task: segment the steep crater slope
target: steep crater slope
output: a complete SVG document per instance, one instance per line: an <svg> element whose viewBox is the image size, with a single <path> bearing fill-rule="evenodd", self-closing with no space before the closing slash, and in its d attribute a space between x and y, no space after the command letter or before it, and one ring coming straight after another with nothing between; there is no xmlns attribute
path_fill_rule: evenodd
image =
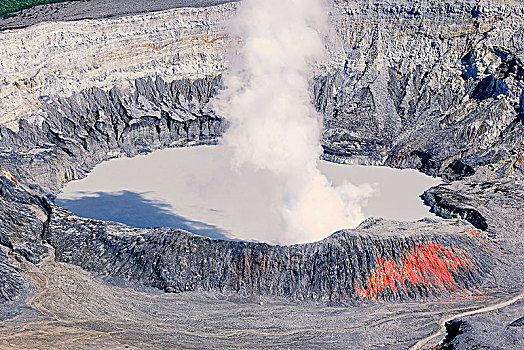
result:
<svg viewBox="0 0 524 350"><path fill-rule="evenodd" d="M178 81L168 84L158 78L135 81L136 91L132 97L123 97L117 87L108 92L97 90L63 99L61 105L50 105L48 112L51 117L38 128L22 122L17 133L4 128L5 135L2 139L11 150L3 154L3 163L13 170L2 182L5 218L12 218L3 225L4 240L15 256L37 263L49 253L43 242L49 242L56 250L56 258L104 275L133 280L168 291L200 290L285 297L342 302L352 302L364 299L415 299L459 294L468 289L490 285L492 277L498 274L500 253L489 251L489 239L463 222L425 221L409 224L390 221L370 221L357 230L343 232L317 243L286 247L271 246L258 243L243 243L207 239L174 229L134 229L123 225L79 218L51 203L44 195L49 192L54 193L68 180L83 177L99 161L121 155L132 155L168 146L215 142L225 126L221 118L196 113L186 120L173 120L167 112L156 117L131 118L127 113L142 97L164 101L191 115L179 102L181 96L197 105L207 101L218 81L205 79ZM35 228L18 227L10 230L13 221ZM112 118L100 120L101 111ZM21 208L27 208L24 212L24 219L20 218ZM476 251L475 257L468 255L469 250Z"/></svg>
<svg viewBox="0 0 524 350"><path fill-rule="evenodd" d="M459 1L449 2L436 1L383 3L347 2L337 2L334 18L344 50L331 50L331 60L334 70L318 74L313 87L315 105L324 115L323 145L326 159L344 163L371 164L413 168L452 182L429 190L424 195L424 199L441 217L462 218L500 240L509 240L511 246L522 247L523 222L520 218L523 213L524 127L523 122L524 88L524 30L522 2Z"/></svg>
<svg viewBox="0 0 524 350"><path fill-rule="evenodd" d="M512 172L514 167L522 171L522 164L517 158L521 129L524 73L523 54L524 31L522 17L524 7L521 2L507 2L502 6L493 2L443 1L426 1L413 4L398 2L394 4L381 3L339 2L334 17L344 50L332 51L332 63L338 62L338 69L332 73L319 75L314 86L316 106L325 114L325 151L336 159L403 167L416 167L430 174L443 176L451 180L471 175L477 167L507 158L508 163L498 175L503 176Z"/></svg>
<svg viewBox="0 0 524 350"><path fill-rule="evenodd" d="M134 89L134 79L155 76L168 80L213 76L224 70L224 52L227 45L223 24L234 12L235 4L228 3L220 6L175 9L132 16L95 20L41 23L23 30L0 31L0 107L2 111L0 122L14 130L18 129L18 120L25 119L32 123L39 124L48 117L44 107L50 103L94 87L107 90L117 86L123 90ZM153 111L144 106L132 116L157 115Z"/></svg>
<svg viewBox="0 0 524 350"><path fill-rule="evenodd" d="M44 63L61 54L43 50L41 57L29 54L41 49L18 40L38 27L3 33L2 39L9 43L0 62L8 69L11 59L36 67L34 75L18 80L12 78L22 72L12 63L11 73L4 75L2 102L6 107L0 128L0 161L3 167L0 232L2 250L17 258L37 263L48 254L47 241L56 249L56 258L102 275L125 278L170 291L205 290L341 302L375 299L412 299L461 295L481 287L518 288L523 284L520 275L510 278L518 267L522 228L522 122L520 106L522 53L517 40L506 40L522 33L522 3L494 4L426 2L414 5L398 1L392 4L338 3L333 14L344 48L331 51L329 67L319 67L312 89L317 108L325 114L324 157L335 161L381 164L400 167L413 167L455 182L426 191L425 198L438 214L469 220L479 231L461 220L406 223L373 220L314 244L285 247L211 240L172 229L139 230L116 224L81 219L52 204L46 196L56 193L66 181L83 177L96 164L112 157L129 156L165 147L215 142L227 125L205 106L220 85L224 45L220 22L235 10L231 3L214 7L152 14L101 22L110 33L117 24L135 29L144 44L125 46L128 51L110 51L113 64L76 69L61 63L53 68ZM8 258L0 261L12 273L2 290L5 300L14 299L23 286L23 275ZM165 29L141 37L136 25L147 18ZM164 42L165 32L191 38L181 47ZM390 33L404 39L404 46L386 47L403 41L382 39ZM88 30L81 35L103 43L107 40ZM92 58L88 55L76 63L82 66ZM508 56L489 55L495 48ZM37 73L58 68L54 75ZM502 27L504 34L490 36ZM499 76L505 65L513 67ZM158 69L165 73L149 78ZM135 76L122 67L132 67ZM476 69L483 73L468 77ZM164 23L168 13L173 21ZM488 36L480 29L488 27ZM187 75L193 79L175 79ZM173 53L163 50L173 46Z"/></svg>

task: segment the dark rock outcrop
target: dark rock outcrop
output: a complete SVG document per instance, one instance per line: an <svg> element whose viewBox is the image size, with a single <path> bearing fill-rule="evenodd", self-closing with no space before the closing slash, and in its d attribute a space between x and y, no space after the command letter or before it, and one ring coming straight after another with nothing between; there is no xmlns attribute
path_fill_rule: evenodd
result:
<svg viewBox="0 0 524 350"><path fill-rule="evenodd" d="M8 256L6 246L0 245L0 304L13 301L21 292L25 288L26 282L24 275L21 269L17 267L13 261Z"/></svg>
<svg viewBox="0 0 524 350"><path fill-rule="evenodd" d="M485 219L475 208L475 201L442 187L434 187L424 192L422 197L426 205L430 206L433 212L444 218L457 218L466 220L478 229L487 230L488 227Z"/></svg>
<svg viewBox="0 0 524 350"><path fill-rule="evenodd" d="M467 331L471 328L466 322L459 320L453 320L445 323L446 333L445 337L440 344L440 348L444 350L451 350L456 348L453 344L456 337L462 334Z"/></svg>

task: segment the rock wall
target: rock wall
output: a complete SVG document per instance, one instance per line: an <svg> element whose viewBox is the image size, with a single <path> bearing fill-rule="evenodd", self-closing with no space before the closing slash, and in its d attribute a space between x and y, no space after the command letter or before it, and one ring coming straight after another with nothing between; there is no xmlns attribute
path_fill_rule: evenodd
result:
<svg viewBox="0 0 524 350"><path fill-rule="evenodd" d="M523 19L524 7L521 1L506 1L503 5L493 1L425 1L414 3L399 0L394 2L336 1L331 12L335 38L328 43L328 60L316 68L311 88L313 102L324 117L323 143L326 159L341 162L415 168L453 181L471 174L474 168L500 162L499 177L515 172L522 174L523 162L522 118L524 111ZM94 87L107 91L116 86L126 95L134 94L134 79L160 76L167 83L181 78L214 77L227 68L224 58L228 41L224 24L237 8L235 2L215 6L177 9L106 19L42 23L26 29L0 31L0 121L15 131L21 118L37 124L49 118L46 104Z"/></svg>
<svg viewBox="0 0 524 350"><path fill-rule="evenodd" d="M133 88L133 79L158 76L168 80L203 77L217 74L224 69L225 34L222 25L233 12L235 4L225 4L220 6L175 9L124 17L94 20L43 23L21 30L0 31L0 122L16 131L19 119L25 119L34 124L39 124L48 118L45 109L47 103L95 87L107 90L117 86L124 90Z"/></svg>
<svg viewBox="0 0 524 350"><path fill-rule="evenodd" d="M333 16L344 50L331 52L331 64L336 71L320 73L313 86L316 107L325 114L324 145L328 159L344 162L371 164L384 164L395 167L417 168L429 174L442 176L451 180L463 177L472 168L509 158L500 175L517 170L522 174L522 158L515 164L522 147L522 102L524 98L524 50L524 4L519 1L496 2L486 1L425 1L413 3L401 1L390 2L338 1Z"/></svg>
<svg viewBox="0 0 524 350"><path fill-rule="evenodd" d="M213 79L181 80L168 84L161 79L136 79L133 96L124 96L117 87L107 92L100 89L91 89L47 105L49 119L39 127L22 122L18 132L0 126L4 171L1 210L5 221L3 228L6 245L12 247L11 256L37 263L48 254L46 244L51 244L59 261L71 263L103 276L125 279L173 292L194 290L285 297L294 299L342 303L353 303L362 300L402 300L459 295L472 288L491 285L506 258L485 248L493 243L486 236L473 237L470 225L460 221L429 220L413 223L373 220L366 222L357 230L340 232L318 243L284 247L207 239L174 229L134 229L124 225L80 218L52 204L49 199L67 181L85 176L93 165L111 157L128 156L164 147L214 142L224 129L225 123L219 118L205 114L205 104L220 84L219 77ZM16 231L11 227L17 222Z"/></svg>
<svg viewBox="0 0 524 350"><path fill-rule="evenodd" d="M115 87L108 91L97 88L93 88L45 104L43 109L48 116L41 126L30 124L23 120L19 125L17 133L0 124L0 159L3 165L17 178L35 188L41 188L44 193L56 193L68 181L82 178L97 164L108 159L121 156L131 156L161 148L203 143L213 143L223 132L225 124L222 119L206 113L205 106L219 85L220 77L191 80L187 79L166 83L161 77L154 79L138 79L133 82L133 93L125 95L119 88Z"/></svg>

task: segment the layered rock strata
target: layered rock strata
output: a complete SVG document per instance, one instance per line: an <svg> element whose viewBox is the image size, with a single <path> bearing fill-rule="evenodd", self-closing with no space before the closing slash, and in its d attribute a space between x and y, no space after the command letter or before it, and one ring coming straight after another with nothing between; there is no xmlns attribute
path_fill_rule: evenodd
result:
<svg viewBox="0 0 524 350"><path fill-rule="evenodd" d="M134 89L133 81L137 78L160 76L166 80L211 76L224 69L224 52L227 46L223 25L235 8L234 3L204 8L184 8L109 19L43 23L21 30L9 30L0 32L0 122L17 131L19 119L25 119L37 125L48 119L46 104L90 88L109 90L115 86L125 90Z"/></svg>

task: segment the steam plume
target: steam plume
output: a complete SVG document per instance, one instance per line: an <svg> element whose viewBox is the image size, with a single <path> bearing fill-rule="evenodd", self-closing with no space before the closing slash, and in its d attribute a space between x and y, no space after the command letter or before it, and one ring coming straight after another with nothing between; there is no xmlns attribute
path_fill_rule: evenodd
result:
<svg viewBox="0 0 524 350"><path fill-rule="evenodd" d="M237 13L230 23L230 35L239 41L230 57L230 69L224 77L225 88L213 102L213 108L230 121L230 127L223 139L224 144L233 151L233 166L239 169L248 168L263 172L272 180L263 182L273 184L266 192L272 196L275 211L279 212L285 224L284 232L268 232L267 241L282 243L310 242L320 239L339 229L355 226L363 219L360 203L369 194L369 188L357 187L348 183L336 189L332 187L326 178L317 168L317 162L321 149L320 145L321 117L313 108L308 90L308 81L311 76L311 66L325 57L325 46L323 39L328 28L328 7L320 0L245 0L240 3Z"/></svg>

